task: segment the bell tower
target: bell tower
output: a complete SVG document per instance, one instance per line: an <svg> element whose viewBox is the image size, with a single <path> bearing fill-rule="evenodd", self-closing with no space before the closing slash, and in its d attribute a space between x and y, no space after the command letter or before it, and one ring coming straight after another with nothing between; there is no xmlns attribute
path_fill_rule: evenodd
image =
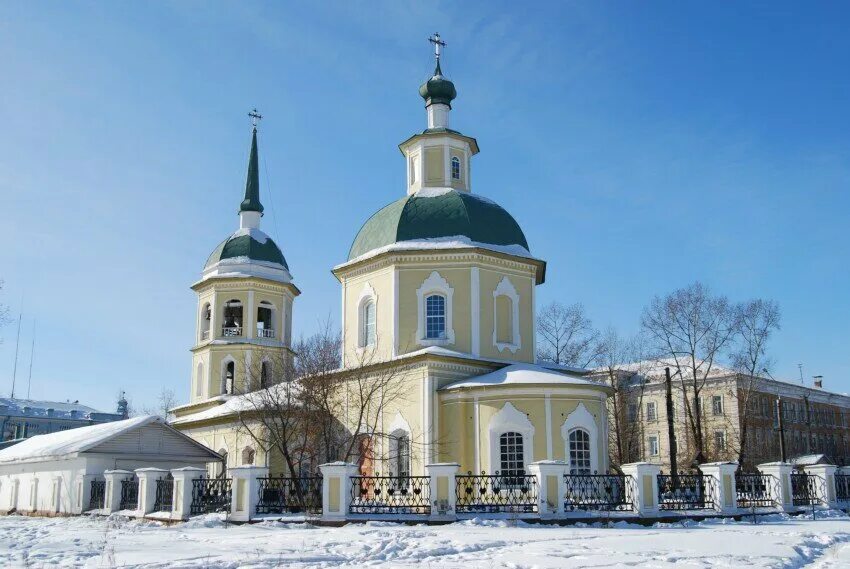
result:
<svg viewBox="0 0 850 569"><path fill-rule="evenodd" d="M252 121L252 134L244 196L239 206L239 229L218 245L207 260L200 279L190 287L197 293L198 303L190 393L190 406L200 404L205 408L210 405L223 403L229 396L258 389L292 361L291 332L293 303L301 291L293 284L288 265L279 247L260 227L264 209L260 199L258 159L257 125L262 116L254 109L249 115Z"/></svg>

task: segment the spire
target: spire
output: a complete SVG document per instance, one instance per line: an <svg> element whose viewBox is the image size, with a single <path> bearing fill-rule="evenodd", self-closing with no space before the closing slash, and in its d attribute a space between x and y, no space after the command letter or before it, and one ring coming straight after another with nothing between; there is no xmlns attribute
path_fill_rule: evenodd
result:
<svg viewBox="0 0 850 569"><path fill-rule="evenodd" d="M259 175L257 141L257 121L263 117L258 114L256 109L247 114L252 120L252 139L249 159L244 198L240 205L239 211L241 228L250 228L255 229L259 228L259 219L263 214L264 209L259 198Z"/></svg>

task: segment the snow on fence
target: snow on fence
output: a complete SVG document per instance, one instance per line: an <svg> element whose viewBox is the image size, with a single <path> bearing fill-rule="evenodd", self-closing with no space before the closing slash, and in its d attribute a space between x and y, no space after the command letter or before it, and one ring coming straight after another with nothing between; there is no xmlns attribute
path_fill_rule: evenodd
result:
<svg viewBox="0 0 850 569"><path fill-rule="evenodd" d="M565 486L564 507L565 511L631 511L635 508L633 502L634 484L632 477L613 474L601 475L597 474L565 474L564 478Z"/></svg>
<svg viewBox="0 0 850 569"><path fill-rule="evenodd" d="M350 487L351 493L349 505L349 514L412 514L427 515L431 513L430 492L430 478L426 476L355 476L350 478Z"/></svg>
<svg viewBox="0 0 850 569"><path fill-rule="evenodd" d="M488 475L483 472L477 476L469 472L465 475L456 475L456 501L458 513L538 513L538 481L536 475L520 474L500 475L498 471L493 475Z"/></svg>
<svg viewBox="0 0 850 569"><path fill-rule="evenodd" d="M312 477L265 477L259 478L258 490L259 494L256 509L256 514L308 513L313 514L322 514L322 476L316 476Z"/></svg>
<svg viewBox="0 0 850 569"><path fill-rule="evenodd" d="M714 477L698 473L687 474L683 473L666 475L660 473L657 477L657 482L659 501L659 509L664 510L688 510L713 509L717 503L717 494L716 481Z"/></svg>

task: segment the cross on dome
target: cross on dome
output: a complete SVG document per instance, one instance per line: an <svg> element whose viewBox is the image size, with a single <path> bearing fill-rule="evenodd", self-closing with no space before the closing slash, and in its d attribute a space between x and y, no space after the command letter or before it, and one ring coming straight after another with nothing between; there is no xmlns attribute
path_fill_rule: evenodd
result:
<svg viewBox="0 0 850 569"><path fill-rule="evenodd" d="M248 116L251 118L252 126L255 130L257 126L260 119L261 121L263 117L263 116L259 114L256 108L254 108L250 113L249 111Z"/></svg>
<svg viewBox="0 0 850 569"><path fill-rule="evenodd" d="M437 32L427 39L428 41L434 45L435 53L435 57L438 64L441 54L441 47L445 47L447 45L446 42L442 41L440 36L438 32Z"/></svg>

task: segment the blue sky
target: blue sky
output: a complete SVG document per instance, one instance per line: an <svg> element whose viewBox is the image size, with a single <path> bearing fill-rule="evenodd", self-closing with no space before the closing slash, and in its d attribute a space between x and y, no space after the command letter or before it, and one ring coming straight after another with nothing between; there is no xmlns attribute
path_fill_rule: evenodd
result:
<svg viewBox="0 0 850 569"><path fill-rule="evenodd" d="M636 332L641 311L651 298L699 279L736 301L759 296L780 302L784 324L771 346L777 377L823 374L827 388L850 392L850 283L848 226L850 178L850 36L845 32L850 8L841 3L554 2L550 4L446 2L238 3L187 2L5 2L0 5L0 222L7 236L0 253L1 302L24 314L17 393L24 393L33 320L38 327L32 397L76 400L110 410L118 391L126 388L136 406L152 405L163 385L187 400L196 302L190 287L214 245L236 228L249 142L248 110L255 106L265 115L259 140L265 228L282 247L303 294L296 303L295 334L310 334L329 316L338 322L339 291L329 268L344 260L355 233L373 211L404 194L404 163L396 145L426 124L417 88L433 68L427 36L438 30L448 42L443 69L458 87L452 126L478 139L482 150L473 163L473 190L501 203L523 226L533 253L549 261L546 283L538 290L538 301L583 302L597 326ZM15 323L0 329L0 392L11 389Z"/></svg>

